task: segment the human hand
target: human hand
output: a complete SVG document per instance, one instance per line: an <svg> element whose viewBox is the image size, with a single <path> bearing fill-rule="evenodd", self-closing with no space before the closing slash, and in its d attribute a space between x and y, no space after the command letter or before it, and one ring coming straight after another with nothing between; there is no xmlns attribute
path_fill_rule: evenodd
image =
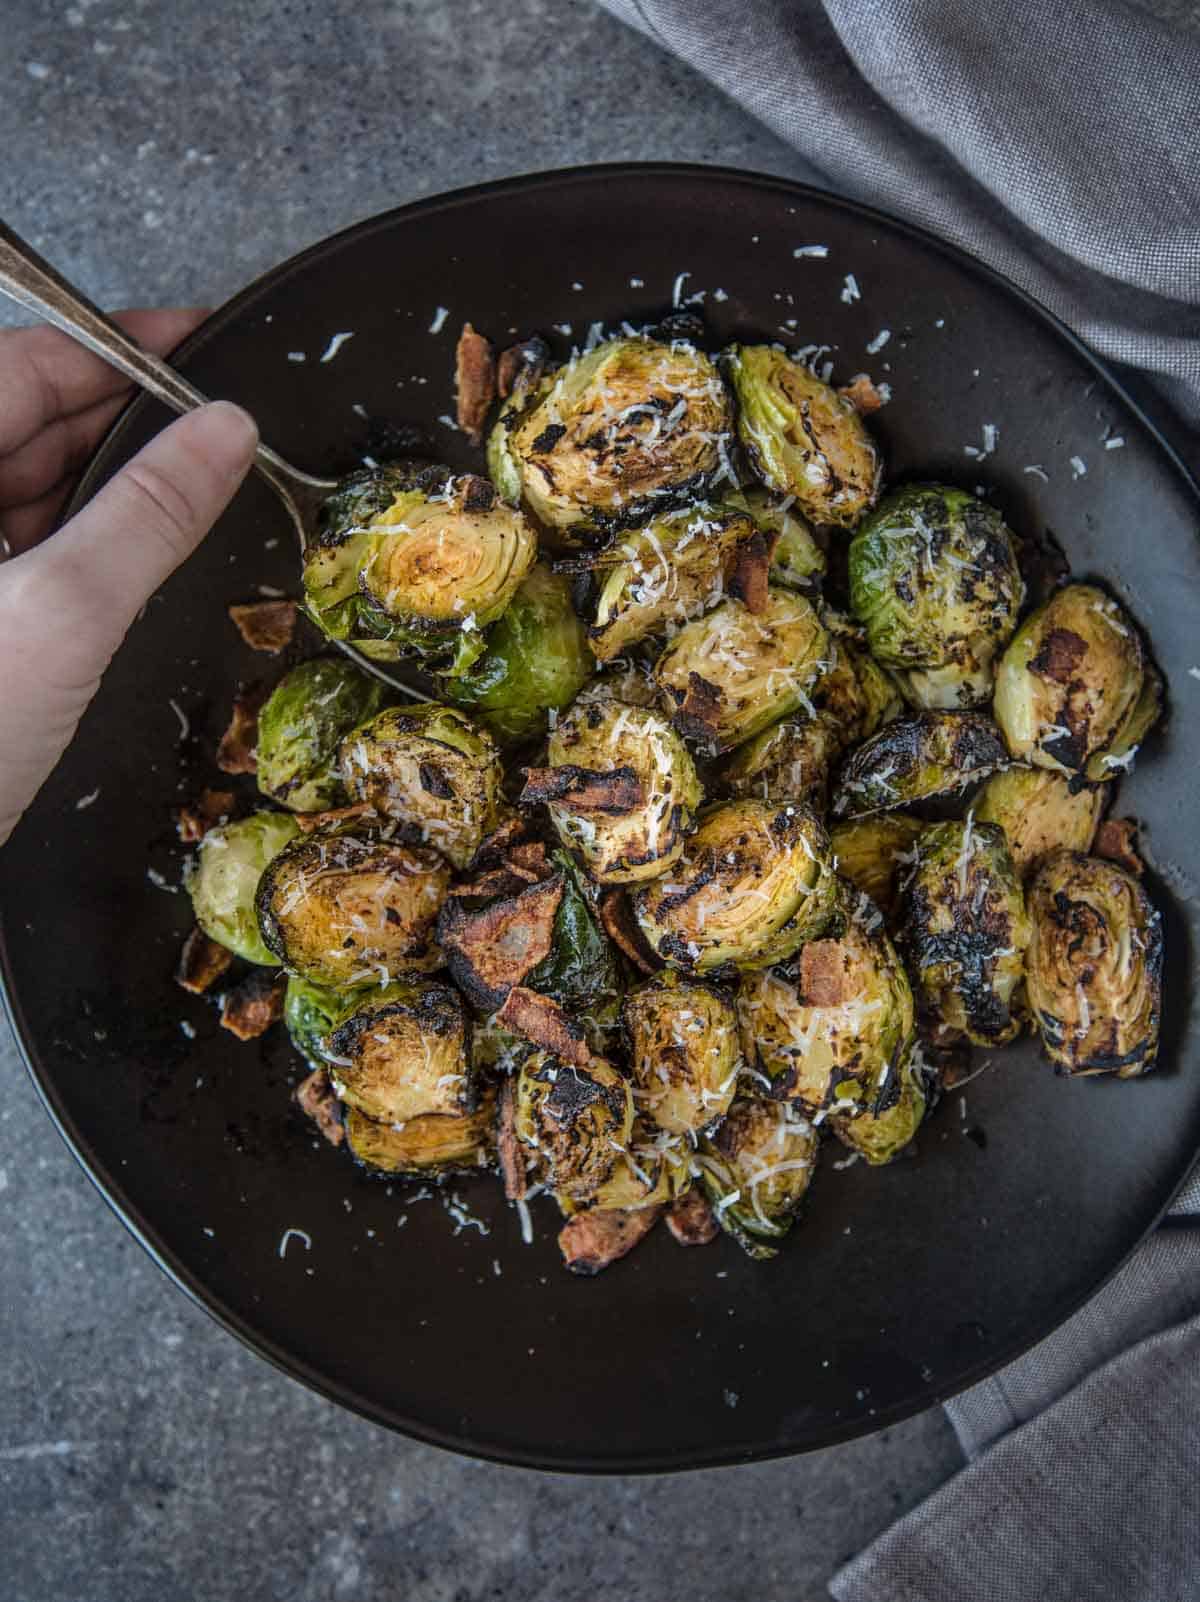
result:
<svg viewBox="0 0 1200 1602"><path fill-rule="evenodd" d="M151 442L58 531L49 535L78 472L127 400L130 386L115 370L57 330L40 327L0 332L0 532L12 557L0 566L0 844L5 840L68 744L115 650L146 600L198 544L231 499L252 462L258 431L248 414L228 402L216 402L174 422ZM117 313L117 321L149 349L161 354L173 348L206 314L195 309Z"/></svg>

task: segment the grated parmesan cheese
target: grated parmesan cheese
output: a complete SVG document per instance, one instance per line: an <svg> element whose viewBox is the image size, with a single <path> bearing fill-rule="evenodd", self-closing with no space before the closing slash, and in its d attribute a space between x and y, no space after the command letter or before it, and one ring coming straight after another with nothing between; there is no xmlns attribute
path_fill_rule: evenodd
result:
<svg viewBox="0 0 1200 1602"><path fill-rule="evenodd" d="M335 358L345 343L355 336L352 330L333 334L324 352L319 359L321 363L328 363Z"/></svg>
<svg viewBox="0 0 1200 1602"><path fill-rule="evenodd" d="M428 330L429 334L439 334L444 326L449 314L448 308L438 305Z"/></svg>

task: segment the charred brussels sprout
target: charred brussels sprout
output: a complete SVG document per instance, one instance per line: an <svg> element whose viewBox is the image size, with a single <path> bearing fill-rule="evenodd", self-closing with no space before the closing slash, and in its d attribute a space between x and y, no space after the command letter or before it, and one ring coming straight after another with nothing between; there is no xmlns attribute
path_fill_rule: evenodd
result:
<svg viewBox="0 0 1200 1602"><path fill-rule="evenodd" d="M407 1121L400 1127L369 1118L351 1106L345 1113L346 1140L354 1157L366 1168L393 1175L425 1178L444 1173L468 1171L489 1166L494 1153L495 1091L487 1090L474 1111L460 1115L423 1115Z"/></svg>
<svg viewBox="0 0 1200 1602"><path fill-rule="evenodd" d="M670 1134L696 1133L712 1127L728 1110L733 1100L740 1061L736 1014L731 999L720 990L668 970L632 990L625 1000L622 1017L629 1040L636 1101L647 1121Z"/></svg>
<svg viewBox="0 0 1200 1602"><path fill-rule="evenodd" d="M873 815L862 819L837 824L831 831L831 846L838 871L881 909L890 920L896 911L899 876L902 868L912 863L914 843L926 825L921 820L900 812Z"/></svg>
<svg viewBox="0 0 1200 1602"><path fill-rule="evenodd" d="M802 714L775 724L735 750L723 772L723 787L731 796L756 798L772 802L803 801L819 812L824 812L830 772L842 749L841 733L831 714L818 712L811 716Z"/></svg>
<svg viewBox="0 0 1200 1602"><path fill-rule="evenodd" d="M549 740L547 770L529 770L525 801L547 800L552 823L563 843L575 851L595 880L607 884L634 884L660 874L678 859L702 795L694 764L681 739L659 713L599 699L574 709L558 723Z"/></svg>
<svg viewBox="0 0 1200 1602"><path fill-rule="evenodd" d="M753 1258L771 1258L792 1226L810 1184L817 1157L818 1137L809 1122L788 1104L743 1098L736 1101L715 1135L702 1141L697 1161L701 1171L701 1182L720 1224Z"/></svg>
<svg viewBox="0 0 1200 1602"><path fill-rule="evenodd" d="M1107 796L1107 786L1085 786L1077 791L1064 776L1046 769L1014 767L990 777L976 800L974 811L977 822L997 824L1004 830L1014 862L1020 874L1025 875L1047 854L1057 848L1086 852L1090 849Z"/></svg>
<svg viewBox="0 0 1200 1602"><path fill-rule="evenodd" d="M879 453L853 404L780 348L762 345L737 347L730 354L730 373L738 404L738 433L757 475L778 495L793 496L800 511L814 522L851 528L874 503L879 493L881 470Z"/></svg>
<svg viewBox="0 0 1200 1602"><path fill-rule="evenodd" d="M347 794L338 765L338 747L343 735L384 708L391 697L387 687L342 658L316 658L294 667L278 684L258 714L257 779L259 791L297 812L318 812L345 804Z"/></svg>
<svg viewBox="0 0 1200 1602"><path fill-rule="evenodd" d="M186 877L196 921L207 936L246 960L263 965L277 966L278 957L261 939L255 908L260 879L267 866L301 832L290 814L263 811L209 830L200 844L194 866Z"/></svg>
<svg viewBox="0 0 1200 1602"><path fill-rule="evenodd" d="M889 723L850 754L841 768L832 810L836 817L859 817L883 810L906 807L921 800L952 794L974 783L1006 764L1009 757L1000 733L988 717L978 713L927 712Z"/></svg>
<svg viewBox="0 0 1200 1602"><path fill-rule="evenodd" d="M684 1137L655 1132L635 1118L627 1149L617 1155L610 1176L599 1185L586 1204L590 1208L635 1211L667 1203L686 1192L691 1186L691 1143ZM555 1196L563 1213L570 1216L581 1210L579 1204L567 1194L560 1192Z"/></svg>
<svg viewBox="0 0 1200 1602"><path fill-rule="evenodd" d="M829 1119L830 1128L841 1142L874 1166L886 1164L902 1154L911 1143L925 1115L927 1099L922 1079L910 1064L904 1064L894 1082L885 1088L890 1094L883 1095L875 1106L851 1113L837 1113Z"/></svg>
<svg viewBox="0 0 1200 1602"><path fill-rule="evenodd" d="M837 901L837 881L831 865L828 837L814 814L801 804L781 806L741 799L709 811L673 870L639 892L634 905L638 922L650 946L673 967L705 975L731 966L746 971L767 967L791 955L804 941L817 938L828 925Z"/></svg>
<svg viewBox="0 0 1200 1602"><path fill-rule="evenodd" d="M570 539L583 530L612 530L635 525L649 513L700 495L727 470L726 444L733 424L728 394L711 360L688 342L628 338L605 343L571 361L557 373L542 397L519 417L507 436L507 455L520 480L524 501L544 527Z"/></svg>
<svg viewBox="0 0 1200 1602"><path fill-rule="evenodd" d="M1114 1073L1123 1078L1138 1076L1154 1066L1160 1025L1162 952L1161 918L1135 879L1113 863L1063 850L1045 858L1029 889L1029 906L1033 930L1027 958L1028 995L1046 1053L1058 1070L1073 1075Z"/></svg>
<svg viewBox="0 0 1200 1602"><path fill-rule="evenodd" d="M612 1174L617 1157L627 1146L633 1129L633 1102L630 1083L607 1061L594 1057L587 1068L577 1067L541 1051L528 1059L521 1069L517 1084L515 1126L517 1139L540 1156L551 1189L574 1201L590 1200Z"/></svg>
<svg viewBox="0 0 1200 1602"><path fill-rule="evenodd" d="M805 518L800 515L792 496L778 497L762 486L752 486L735 499L744 504L756 526L774 540L770 574L772 581L787 588L812 589L825 574L827 564L825 554Z"/></svg>
<svg viewBox="0 0 1200 1602"><path fill-rule="evenodd" d="M462 671L442 679L443 693L450 702L470 710L500 742L518 741L544 732L549 714L568 707L595 667L588 648L585 627L574 611L569 581L539 563L526 577L499 621L488 632L485 652Z"/></svg>
<svg viewBox="0 0 1200 1602"><path fill-rule="evenodd" d="M1019 994L1030 930L1021 885L1001 828L968 820L947 822L927 828L917 840L915 865L903 892L901 941L923 1007L942 1025L983 1046L998 1046L1015 1038L1020 1029Z"/></svg>
<svg viewBox="0 0 1200 1602"><path fill-rule="evenodd" d="M861 647L853 627L831 608L824 608L821 618L829 633L828 667L812 692L815 704L831 716L840 732L843 747L872 735L903 712L904 704L896 680Z"/></svg>
<svg viewBox="0 0 1200 1602"><path fill-rule="evenodd" d="M504 774L492 738L458 710L429 703L385 710L343 739L340 752L340 769L353 797L371 803L382 815L419 830L422 842L434 847L457 868L465 867L497 820Z"/></svg>
<svg viewBox="0 0 1200 1602"><path fill-rule="evenodd" d="M771 586L763 610L755 612L738 600L728 600L704 617L687 624L668 645L655 666L654 676L681 732L714 752L726 751L809 702L809 691L827 665L828 637L814 609L804 596Z"/></svg>
<svg viewBox="0 0 1200 1602"><path fill-rule="evenodd" d="M438 912L449 884L450 867L435 851L372 839L349 832L300 838L275 857L259 882L257 897L259 927L266 949L291 972L321 984L343 986L388 980L405 971L426 971L440 965L441 955L434 938Z"/></svg>
<svg viewBox="0 0 1200 1602"><path fill-rule="evenodd" d="M293 1045L313 1069L327 1069L329 1065L326 1043L328 1036L336 1026L341 1011L347 1000L347 993L292 976L288 978L284 1006L284 1022Z"/></svg>
<svg viewBox="0 0 1200 1602"><path fill-rule="evenodd" d="M953 708L986 702L991 698L994 660L1012 633L1024 596L1013 537L997 511L966 492L940 485L911 485L889 495L853 536L849 554L851 609L865 628L871 656L896 673L913 705L926 708Z"/></svg>
<svg viewBox="0 0 1200 1602"><path fill-rule="evenodd" d="M456 479L445 470L433 470L416 478L402 469L384 468L354 475L326 504L317 538L305 549L304 584L307 612L330 638L348 641L378 661L393 661L409 653L454 655L466 636L476 635L501 616L536 559L536 535L520 512L498 500L493 485L471 474ZM470 650L482 649L482 636Z"/></svg>
<svg viewBox="0 0 1200 1602"><path fill-rule="evenodd" d="M1139 744L1161 711L1161 680L1148 660L1137 628L1118 604L1096 587L1076 583L1059 590L1022 625L1003 655L997 672L994 711L1013 755L1041 767L1099 782L1129 765Z"/></svg>
<svg viewBox="0 0 1200 1602"><path fill-rule="evenodd" d="M429 1114L459 1115L474 1110L475 1095L467 1054L467 1022L461 998L451 987L429 980L398 981L344 998L320 1047L338 1098L364 1115L392 1126Z"/></svg>

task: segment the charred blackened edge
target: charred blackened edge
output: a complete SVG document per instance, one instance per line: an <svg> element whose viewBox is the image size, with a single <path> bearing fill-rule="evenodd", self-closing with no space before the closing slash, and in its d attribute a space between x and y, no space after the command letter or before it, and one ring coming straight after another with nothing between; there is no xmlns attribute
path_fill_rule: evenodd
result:
<svg viewBox="0 0 1200 1602"><path fill-rule="evenodd" d="M525 782L518 804L527 807L563 801L571 810L615 816L626 816L644 804L645 798L640 778L631 766L623 766L604 771L565 764L554 768L524 768Z"/></svg>

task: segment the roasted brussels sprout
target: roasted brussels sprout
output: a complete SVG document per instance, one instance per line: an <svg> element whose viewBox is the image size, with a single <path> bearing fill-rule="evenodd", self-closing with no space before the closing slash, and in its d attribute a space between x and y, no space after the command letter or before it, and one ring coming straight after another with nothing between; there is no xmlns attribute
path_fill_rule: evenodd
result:
<svg viewBox="0 0 1200 1602"><path fill-rule="evenodd" d="M889 723L850 754L840 771L832 810L835 817L859 817L959 791L1006 765L1009 757L1000 733L988 717L979 713L926 712Z"/></svg>
<svg viewBox="0 0 1200 1602"><path fill-rule="evenodd" d="M839 873L878 906L888 919L892 919L897 907L898 880L903 867L912 864L914 843L926 825L920 820L901 812L879 814L835 825L830 836L834 860Z"/></svg>
<svg viewBox="0 0 1200 1602"><path fill-rule="evenodd" d="M488 631L484 653L462 670L441 679L445 699L469 710L501 742L519 741L545 731L549 715L569 705L594 669L585 627L574 611L568 580L539 562L523 581L500 620Z"/></svg>
<svg viewBox="0 0 1200 1602"><path fill-rule="evenodd" d="M340 750L340 769L353 797L371 803L383 815L419 830L421 840L441 852L457 869L465 867L497 820L504 775L498 752L490 736L455 708L428 703L385 710L344 738Z"/></svg>
<svg viewBox="0 0 1200 1602"><path fill-rule="evenodd" d="M1086 853L1090 849L1107 797L1108 786L1085 786L1076 790L1064 776L1043 768L1014 767L990 777L975 800L974 814L977 821L1002 826L1015 864L1021 874L1026 876L1044 855L1058 847Z"/></svg>
<svg viewBox="0 0 1200 1602"><path fill-rule="evenodd" d="M740 1062L736 1013L730 997L716 988L667 970L637 987L625 999L623 1014L635 1084L634 1095L639 1110L650 1123L671 1134L697 1133L712 1128L732 1105Z"/></svg>
<svg viewBox="0 0 1200 1602"><path fill-rule="evenodd" d="M722 601L735 585L739 554L758 533L749 515L728 506L704 504L666 512L641 528L619 536L593 559L602 579L594 623L587 633L593 654L605 663L640 641L696 618Z"/></svg>
<svg viewBox="0 0 1200 1602"><path fill-rule="evenodd" d="M700 1180L722 1228L732 1235L751 1257L763 1259L777 1255L777 1243L789 1232L809 1186L817 1158L818 1138L810 1123L789 1104L740 1097L713 1137L704 1139L696 1160L701 1172Z"/></svg>
<svg viewBox="0 0 1200 1602"><path fill-rule="evenodd" d="M732 429L731 404L725 387L710 359L688 342L625 338L600 345L562 367L539 400L516 418L506 443L506 456L520 478L524 501L545 528L571 539L582 529L608 532L642 522L647 514L701 495L729 470L726 444ZM498 463L507 486L508 471Z"/></svg>
<svg viewBox="0 0 1200 1602"><path fill-rule="evenodd" d="M791 955L804 941L817 938L827 926L837 904L837 881L831 865L828 837L813 812L801 804L775 805L757 800L738 800L709 811L673 870L638 892L634 905L638 922L650 946L671 966L704 975L730 966L747 971L764 968Z"/></svg>
<svg viewBox="0 0 1200 1602"><path fill-rule="evenodd" d="M727 600L709 614L686 625L669 644L654 668L654 678L682 733L715 752L729 750L800 707L810 706L809 692L828 663L829 638L814 608L803 595L771 586L763 610L755 613L738 600Z"/></svg>
<svg viewBox="0 0 1200 1602"><path fill-rule="evenodd" d="M1058 851L1044 859L1028 890L1032 935L1027 956L1027 992L1046 1053L1058 1070L1075 1076L1113 1072L1124 1079L1145 1073L1154 1066L1160 1026L1162 950L1161 915L1153 908L1139 883L1116 864L1070 851Z"/></svg>
<svg viewBox="0 0 1200 1602"><path fill-rule="evenodd" d="M456 1115L472 1111L476 1097L468 1057L468 1027L462 1000L454 989L427 979L398 981L343 998L330 1031L319 1044L338 1098L372 1119L394 1125L428 1114Z"/></svg>
<svg viewBox="0 0 1200 1602"><path fill-rule="evenodd" d="M329 1065L326 1046L327 1038L336 1025L341 1010L347 999L347 993L291 975L287 983L284 1005L284 1022L293 1045L313 1069L327 1069Z"/></svg>
<svg viewBox="0 0 1200 1602"><path fill-rule="evenodd" d="M966 492L938 484L917 484L893 491L855 533L848 552L852 612L865 627L871 655L895 672L911 703L920 708L955 708L983 703L991 699L994 659L1012 633L1025 595L1013 538L997 510Z"/></svg>
<svg viewBox="0 0 1200 1602"><path fill-rule="evenodd" d="M587 1068L580 1068L541 1051L528 1059L522 1067L517 1082L515 1128L517 1139L540 1156L550 1187L574 1202L590 1200L611 1175L618 1155L627 1148L633 1128L633 1101L630 1083L606 1060L594 1057Z"/></svg>
<svg viewBox="0 0 1200 1602"><path fill-rule="evenodd" d="M321 984L341 986L387 981L406 971L427 971L440 965L442 958L434 938L437 916L449 884L451 868L435 851L377 840L347 831L298 839L273 859L257 886L258 925L267 951L291 972Z"/></svg>
<svg viewBox="0 0 1200 1602"><path fill-rule="evenodd" d="M803 801L820 814L825 809L830 772L842 749L842 737L837 723L829 713L819 711L811 715L802 713L773 725L735 750L722 772L722 787L734 797L752 797L772 802Z"/></svg>
<svg viewBox="0 0 1200 1602"><path fill-rule="evenodd" d="M840 733L843 747L870 736L904 712L904 702L895 679L875 662L856 640L854 628L827 606L820 614L829 634L828 666L813 690L813 702L832 717Z"/></svg>
<svg viewBox="0 0 1200 1602"><path fill-rule="evenodd" d="M607 669L593 676L576 697L575 709L597 702L616 701L626 705L650 709L659 707L659 693L649 674L648 665L636 659L622 658L607 665Z"/></svg>
<svg viewBox="0 0 1200 1602"><path fill-rule="evenodd" d="M494 1152L495 1090L485 1090L475 1111L460 1115L426 1114L404 1122L401 1127L371 1119L351 1106L345 1111L346 1140L354 1157L364 1166L387 1174L423 1178L449 1172L468 1171L489 1166Z"/></svg>
<svg viewBox="0 0 1200 1602"><path fill-rule="evenodd" d="M799 510L815 523L852 527L874 503L879 493L881 470L880 456L854 405L779 347L762 345L735 347L729 357L730 374L738 404L738 434L755 471L767 486L782 496L794 496Z"/></svg>
<svg viewBox="0 0 1200 1602"><path fill-rule="evenodd" d="M868 899L851 896L851 908L841 935L807 942L789 963L744 977L737 1000L743 1047L748 1063L769 1082L769 1095L794 1102L809 1114L823 1113L836 1104L854 1112L890 1104L913 1047L914 1005L910 985L878 911Z"/></svg>
<svg viewBox="0 0 1200 1602"><path fill-rule="evenodd" d="M796 508L794 496L778 497L762 486L755 485L730 498L736 503L744 503L756 526L774 539L770 576L772 581L787 588L812 589L826 573L826 558L809 525Z"/></svg>
<svg viewBox="0 0 1200 1602"><path fill-rule="evenodd" d="M1074 584L1059 590L1023 624L1005 651L997 670L994 712L1013 755L1034 765L1096 782L1129 765L1139 744L1161 711L1161 680L1148 660L1138 630L1121 607L1104 592L1090 585Z"/></svg>
<svg viewBox="0 0 1200 1602"><path fill-rule="evenodd" d="M389 688L343 658L317 658L299 664L285 675L259 711L257 725L257 782L259 791L297 812L317 812L341 806L348 798L338 763L338 745L345 734L383 709L390 700Z"/></svg>
<svg viewBox="0 0 1200 1602"><path fill-rule="evenodd" d="M468 636L468 656L485 648L481 631L501 616L536 560L537 542L533 529L519 511L501 502L489 481L471 475L455 478L442 468L415 477L403 468L381 468L353 475L325 505L317 537L304 551L304 588L308 614L331 639L352 641L365 655L391 662L406 654L454 654Z"/></svg>
<svg viewBox="0 0 1200 1602"><path fill-rule="evenodd" d="M1001 1045L1016 1037L1021 1027L1020 995L1030 928L1021 886L1002 828L977 823L970 816L965 822L951 821L929 827L917 838L915 864L903 891L901 941L921 1004L940 1024L983 1046Z"/></svg>
<svg viewBox="0 0 1200 1602"><path fill-rule="evenodd" d="M874 1166L886 1164L902 1154L911 1143L925 1115L927 1099L923 1082L909 1061L902 1066L899 1073L874 1106L855 1112L837 1112L829 1118L829 1127L841 1142Z"/></svg>
<svg viewBox="0 0 1200 1602"><path fill-rule="evenodd" d="M524 802L547 801L551 821L564 844L575 851L593 878L603 884L634 884L662 873L678 859L703 795L692 758L680 738L660 713L606 700L595 700L576 707L558 721L548 743L549 768L528 771Z"/></svg>
<svg viewBox="0 0 1200 1602"><path fill-rule="evenodd" d="M260 879L267 865L301 832L292 817L285 813L259 811L246 818L209 829L200 843L194 865L187 873L186 881L197 923L208 936L238 956L257 964L276 966L278 959L260 937L255 905Z"/></svg>
<svg viewBox="0 0 1200 1602"><path fill-rule="evenodd" d="M666 1137L635 1118L628 1145L616 1158L610 1176L599 1185L585 1205L589 1208L635 1211L667 1203L686 1192L691 1186L692 1146L683 1136ZM555 1196L563 1213L569 1217L581 1210L578 1202L561 1191Z"/></svg>

